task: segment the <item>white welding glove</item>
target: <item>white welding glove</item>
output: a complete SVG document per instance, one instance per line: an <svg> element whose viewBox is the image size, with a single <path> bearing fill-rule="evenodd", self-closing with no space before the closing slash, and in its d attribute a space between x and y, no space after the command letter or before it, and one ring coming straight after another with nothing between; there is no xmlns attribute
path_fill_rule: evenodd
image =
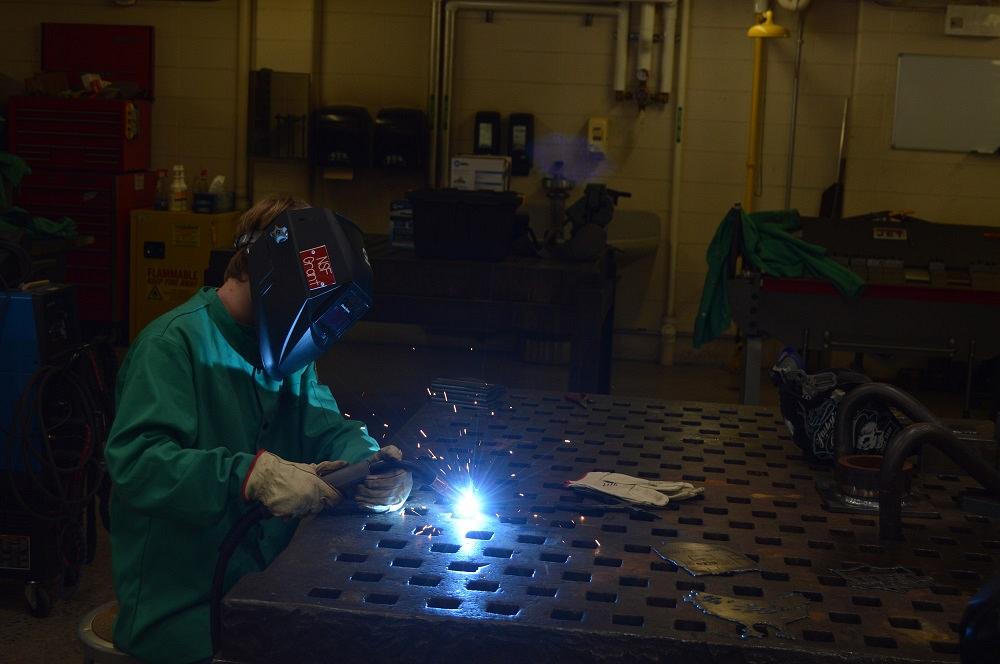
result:
<svg viewBox="0 0 1000 664"><path fill-rule="evenodd" d="M699 495L704 491L704 487L698 487L686 482L677 482L649 480L612 472L589 472L580 479L565 483L568 487L581 491L605 494L626 502L649 507L664 507L672 500L683 500Z"/></svg>
<svg viewBox="0 0 1000 664"><path fill-rule="evenodd" d="M297 517L317 513L327 506L335 505L342 498L341 494L317 476L317 464L287 461L270 452L262 451L256 458L243 483L243 496L246 501L258 500L276 517ZM343 461L321 463L326 472L344 466Z"/></svg>
<svg viewBox="0 0 1000 664"><path fill-rule="evenodd" d="M355 489L354 500L360 507L374 513L394 512L402 507L412 491L413 482L411 473L403 469L395 469L385 473L368 475L362 484ZM402 453L397 447L389 445L377 452L375 458L390 458L398 460L402 460Z"/></svg>

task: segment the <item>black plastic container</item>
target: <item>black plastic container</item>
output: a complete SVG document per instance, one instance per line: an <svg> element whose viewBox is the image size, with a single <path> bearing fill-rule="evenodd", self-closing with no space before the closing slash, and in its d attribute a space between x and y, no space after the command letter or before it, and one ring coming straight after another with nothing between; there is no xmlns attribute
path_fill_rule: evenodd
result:
<svg viewBox="0 0 1000 664"><path fill-rule="evenodd" d="M467 191L452 189L428 190L409 192L408 197L413 207L413 227L415 254L423 258L483 260L496 261L503 260L511 253L516 227L516 211L521 199L515 192Z"/></svg>

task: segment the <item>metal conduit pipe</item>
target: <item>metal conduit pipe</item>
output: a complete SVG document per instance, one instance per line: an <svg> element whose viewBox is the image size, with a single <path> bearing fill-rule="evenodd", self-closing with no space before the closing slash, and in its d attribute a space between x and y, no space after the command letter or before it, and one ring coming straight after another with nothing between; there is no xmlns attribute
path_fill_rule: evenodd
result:
<svg viewBox="0 0 1000 664"><path fill-rule="evenodd" d="M443 66L442 83L440 93L440 161L446 164L450 157L450 134L451 98L454 50L455 18L458 12L468 10L491 11L504 11L541 14L573 14L595 16L614 17L620 26L622 13L627 17L628 4L618 5L520 2L476 0L454 0L446 3L444 9ZM617 48L616 54L622 53L622 48Z"/></svg>
<svg viewBox="0 0 1000 664"><path fill-rule="evenodd" d="M924 444L929 444L939 449L987 490L996 496L1000 496L1000 473L988 466L986 462L968 449L953 432L937 423L919 422L907 427L890 441L882 460L879 477L879 533L882 540L902 540L903 464L908 457L918 452Z"/></svg>
<svg viewBox="0 0 1000 664"><path fill-rule="evenodd" d="M927 408L908 393L894 386L883 383L867 383L854 389L845 396L838 409L835 427L835 458L854 453L854 433L852 424L859 408L867 401L873 399L880 400L883 404L897 409L913 422L927 422L944 428L942 424Z"/></svg>

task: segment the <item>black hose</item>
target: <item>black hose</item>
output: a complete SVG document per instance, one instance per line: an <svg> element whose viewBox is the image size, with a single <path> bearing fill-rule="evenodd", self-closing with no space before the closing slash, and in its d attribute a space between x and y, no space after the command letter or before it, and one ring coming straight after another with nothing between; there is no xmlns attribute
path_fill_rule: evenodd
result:
<svg viewBox="0 0 1000 664"><path fill-rule="evenodd" d="M884 383L866 383L851 390L842 400L838 408L835 429L835 458L854 453L854 430L853 423L858 410L868 401L873 400L881 401L885 406L894 407L900 411L913 422L927 422L940 426L941 422L925 407L911 395L900 389Z"/></svg>
<svg viewBox="0 0 1000 664"><path fill-rule="evenodd" d="M217 653L221 643L221 602L223 597L225 576L231 557L249 530L263 519L271 515L260 502L255 502L250 509L232 526L219 548L219 554L216 562L209 599L210 607L210 622L213 653Z"/></svg>

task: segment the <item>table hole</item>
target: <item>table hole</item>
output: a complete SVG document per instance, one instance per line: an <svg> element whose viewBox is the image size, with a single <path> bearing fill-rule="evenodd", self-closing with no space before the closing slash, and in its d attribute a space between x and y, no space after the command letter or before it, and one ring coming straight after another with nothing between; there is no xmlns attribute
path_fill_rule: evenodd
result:
<svg viewBox="0 0 1000 664"><path fill-rule="evenodd" d="M703 519L696 517L681 517L677 520L680 524L689 525L694 525L699 526L703 525Z"/></svg>
<svg viewBox="0 0 1000 664"><path fill-rule="evenodd" d="M336 560L339 562L352 563L361 563L366 561L368 556L364 554L342 553L337 556Z"/></svg>
<svg viewBox="0 0 1000 664"><path fill-rule="evenodd" d="M392 565L397 567L418 568L422 565L422 559L418 558L397 558L393 560Z"/></svg>
<svg viewBox="0 0 1000 664"><path fill-rule="evenodd" d="M727 502L733 504L750 504L752 500L748 497L738 496L727 496L726 499Z"/></svg>
<svg viewBox="0 0 1000 664"><path fill-rule="evenodd" d="M499 588L499 583L485 580L471 580L466 584L466 588L471 591L492 592L496 592Z"/></svg>
<svg viewBox="0 0 1000 664"><path fill-rule="evenodd" d="M959 642L953 642L931 641L930 646L934 652L946 654L953 654L957 655L960 654Z"/></svg>
<svg viewBox="0 0 1000 664"><path fill-rule="evenodd" d="M617 594L613 593L605 593L589 591L585 594L588 601L609 603L613 603L617 601Z"/></svg>
<svg viewBox="0 0 1000 664"><path fill-rule="evenodd" d="M550 614L550 618L555 620L572 621L578 622L583 620L584 614L582 611L576 611L565 609L554 609Z"/></svg>
<svg viewBox="0 0 1000 664"><path fill-rule="evenodd" d="M756 510L752 510L752 516L757 518L777 519L777 513L772 511Z"/></svg>
<svg viewBox="0 0 1000 664"><path fill-rule="evenodd" d="M872 519L861 518L855 517L848 519L852 525L860 526L865 527L874 527L877 523Z"/></svg>
<svg viewBox="0 0 1000 664"><path fill-rule="evenodd" d="M676 529L660 528L651 528L651 534L655 536L662 537L678 537L678 532Z"/></svg>
<svg viewBox="0 0 1000 664"><path fill-rule="evenodd" d="M308 594L309 597L313 597L334 600L339 598L343 591L339 589L323 588L312 588Z"/></svg>
<svg viewBox="0 0 1000 664"><path fill-rule="evenodd" d="M456 544L442 543L436 543L431 546L431 551L438 553L455 553L460 550L461 546Z"/></svg>
<svg viewBox="0 0 1000 664"><path fill-rule="evenodd" d="M567 571L562 574L562 579L566 581L580 582L587 583L591 582L592 576L590 573L575 571Z"/></svg>
<svg viewBox="0 0 1000 664"><path fill-rule="evenodd" d="M407 543L407 540L388 539L384 539L379 541L377 546L380 548L401 549L405 547Z"/></svg>
<svg viewBox="0 0 1000 664"><path fill-rule="evenodd" d="M967 561L974 562L978 562L989 563L993 560L991 556L987 554L980 553L974 552L965 552L964 557Z"/></svg>
<svg viewBox="0 0 1000 664"><path fill-rule="evenodd" d="M604 524L600 527L602 531L607 532L623 533L627 532L627 527L622 525L608 524Z"/></svg>
<svg viewBox="0 0 1000 664"><path fill-rule="evenodd" d="M889 637L870 635L864 635L865 644L871 647L888 648L897 648L897 644L895 640Z"/></svg>
<svg viewBox="0 0 1000 664"><path fill-rule="evenodd" d="M550 597L555 597L557 593L557 588L534 586L529 586L526 591L528 595Z"/></svg>
<svg viewBox="0 0 1000 664"><path fill-rule="evenodd" d="M796 593L807 599L811 602L818 603L823 602L824 598L823 594L818 592L808 591L796 591Z"/></svg>
<svg viewBox="0 0 1000 664"><path fill-rule="evenodd" d="M564 564L568 561L569 556L566 554L551 552L547 552L540 554L539 559L545 562Z"/></svg>
<svg viewBox="0 0 1000 664"><path fill-rule="evenodd" d="M614 624L638 627L644 625L644 617L642 616L617 614L612 615L612 623Z"/></svg>
<svg viewBox="0 0 1000 664"><path fill-rule="evenodd" d="M911 604L915 610L927 612L943 612L943 607L940 603L921 600L915 600L911 602Z"/></svg>
<svg viewBox="0 0 1000 664"><path fill-rule="evenodd" d="M481 563L469 561L454 561L448 565L448 569L452 571L471 572L477 572L482 567L488 565L488 563Z"/></svg>
<svg viewBox="0 0 1000 664"><path fill-rule="evenodd" d="M483 540L489 540L493 537L494 533L489 531L471 531L466 533L466 538L472 539Z"/></svg>
<svg viewBox="0 0 1000 664"><path fill-rule="evenodd" d="M436 587L442 579L438 576L430 575L417 575L410 577L409 584L412 585L426 587Z"/></svg>
<svg viewBox="0 0 1000 664"><path fill-rule="evenodd" d="M781 500L773 500L772 503L775 507L784 508L797 508L799 504L795 501Z"/></svg>
<svg viewBox="0 0 1000 664"><path fill-rule="evenodd" d="M542 536L532 535L520 535L516 538L519 543L530 544L544 544L546 538Z"/></svg>
<svg viewBox="0 0 1000 664"><path fill-rule="evenodd" d="M386 605L393 605L397 603L399 599L399 595L393 594L387 594L373 593L365 596L364 601L367 603Z"/></svg>
<svg viewBox="0 0 1000 664"><path fill-rule="evenodd" d="M824 642L828 643L834 641L834 635L829 631L806 629L802 631L803 637L806 641L819 642Z"/></svg>
<svg viewBox="0 0 1000 664"><path fill-rule="evenodd" d="M852 603L859 606L876 607L880 607L882 604L880 598L868 596L851 596Z"/></svg>
<svg viewBox="0 0 1000 664"><path fill-rule="evenodd" d="M698 620L674 620L674 628L679 631L687 631L702 632L706 631L706 623Z"/></svg>
<svg viewBox="0 0 1000 664"><path fill-rule="evenodd" d="M646 604L649 606L661 608L676 608L676 599L665 597L646 597Z"/></svg>
<svg viewBox="0 0 1000 664"><path fill-rule="evenodd" d="M783 559L785 564L789 566L808 567L812 567L812 562L809 558L790 557L786 557Z"/></svg>
<svg viewBox="0 0 1000 664"><path fill-rule="evenodd" d="M861 624L861 616L855 613L835 612L830 612L829 615L831 622L843 624Z"/></svg>
<svg viewBox="0 0 1000 664"><path fill-rule="evenodd" d="M975 571L967 570L950 570L949 574L953 579L979 582L981 579L981 575Z"/></svg>
<svg viewBox="0 0 1000 664"><path fill-rule="evenodd" d="M827 523L827 517L819 515L802 514L800 518L803 522L812 523Z"/></svg>
<svg viewBox="0 0 1000 664"><path fill-rule="evenodd" d="M835 548L835 544L833 542L823 541L809 540L808 543L809 548L816 549L827 550L831 550Z"/></svg>
<svg viewBox="0 0 1000 664"><path fill-rule="evenodd" d="M363 530L369 531L373 531L382 532L390 530L393 524L371 522L364 524Z"/></svg>
<svg viewBox="0 0 1000 664"><path fill-rule="evenodd" d="M747 486L750 484L749 480L744 479L740 478L730 478L732 477L726 479L727 484L743 486Z"/></svg>
<svg viewBox="0 0 1000 664"><path fill-rule="evenodd" d="M782 538L771 537L755 536L755 542L760 545L777 546L782 546Z"/></svg>
<svg viewBox="0 0 1000 664"><path fill-rule="evenodd" d="M498 518L501 523L517 525L523 525L527 523L527 517L523 516L513 516L505 515Z"/></svg>
<svg viewBox="0 0 1000 664"><path fill-rule="evenodd" d="M751 522L733 521L729 521L729 527L733 529L750 530L755 529L755 525Z"/></svg>
<svg viewBox="0 0 1000 664"><path fill-rule="evenodd" d="M931 592L934 594L950 596L956 596L960 594L959 589L954 587L948 586L941 586L935 585L930 587Z"/></svg>
<svg viewBox="0 0 1000 664"><path fill-rule="evenodd" d="M847 584L846 580L842 577L829 575L820 575L818 578L819 583L822 585L840 587L846 586Z"/></svg>
<svg viewBox="0 0 1000 664"><path fill-rule="evenodd" d="M629 553L647 554L651 552L651 546L647 545L627 544L624 546L624 550Z"/></svg>
<svg viewBox="0 0 1000 664"><path fill-rule="evenodd" d="M705 584L701 582L691 581L677 581L675 584L676 589L682 591L705 591Z"/></svg>
<svg viewBox="0 0 1000 664"><path fill-rule="evenodd" d="M375 583L380 581L385 576L381 573L365 572L356 572L351 576L351 580L361 582Z"/></svg>
<svg viewBox="0 0 1000 664"><path fill-rule="evenodd" d="M730 541L730 537L727 533L707 532L703 532L702 537L707 540L716 541Z"/></svg>
<svg viewBox="0 0 1000 664"><path fill-rule="evenodd" d="M535 569L528 567L510 566L504 569L504 575L519 576L529 578L533 577L535 573Z"/></svg>
<svg viewBox="0 0 1000 664"><path fill-rule="evenodd" d="M629 519L633 521L653 521L658 518L656 515L649 512L633 510L629 512Z"/></svg>
<svg viewBox="0 0 1000 664"><path fill-rule="evenodd" d="M490 602L486 604L485 612L493 614L508 616L513 616L518 614L520 610L519 606L511 604Z"/></svg>
<svg viewBox="0 0 1000 664"><path fill-rule="evenodd" d="M890 616L888 620L891 626L898 629L921 630L922 628L922 624L918 619L906 617L894 617Z"/></svg>
<svg viewBox="0 0 1000 664"><path fill-rule="evenodd" d="M805 533L805 529L801 526L788 524L780 524L779 527L779 531L783 533L792 534L801 534Z"/></svg>
<svg viewBox="0 0 1000 664"><path fill-rule="evenodd" d="M596 540L590 539L592 540L573 540L571 544L572 547L579 548L594 549L598 548L598 544Z"/></svg>
<svg viewBox="0 0 1000 664"><path fill-rule="evenodd" d="M594 558L594 565L613 567L621 567L623 563L623 559L618 558L598 556Z"/></svg>
<svg viewBox="0 0 1000 664"><path fill-rule="evenodd" d="M576 526L575 522L566 520L554 520L549 523L550 527L568 529L574 529Z"/></svg>
<svg viewBox="0 0 1000 664"><path fill-rule="evenodd" d="M427 607L432 608L454 610L459 608L462 603L461 599L449 597L432 597L427 600Z"/></svg>
<svg viewBox="0 0 1000 664"><path fill-rule="evenodd" d="M624 576L619 578L619 585L626 587L648 587L649 582L648 578Z"/></svg>
<svg viewBox="0 0 1000 664"><path fill-rule="evenodd" d="M733 593L738 596L757 597L763 597L763 589L753 586L733 586Z"/></svg>

